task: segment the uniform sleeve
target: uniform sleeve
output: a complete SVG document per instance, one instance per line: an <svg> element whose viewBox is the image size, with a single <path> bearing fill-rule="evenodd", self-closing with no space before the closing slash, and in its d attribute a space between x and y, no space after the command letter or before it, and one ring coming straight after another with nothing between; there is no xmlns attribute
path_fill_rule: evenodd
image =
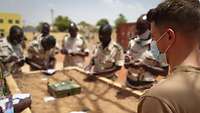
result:
<svg viewBox="0 0 200 113"><path fill-rule="evenodd" d="M0 60L4 61L8 58L12 56L18 57L17 56L12 47L9 43L3 43L5 44L1 44L0 49Z"/></svg>
<svg viewBox="0 0 200 113"><path fill-rule="evenodd" d="M89 50L87 46L87 41L83 38L82 37L83 42L82 49L84 52L89 52Z"/></svg>
<svg viewBox="0 0 200 113"><path fill-rule="evenodd" d="M39 46L34 40L33 42L31 42L28 48L28 55L29 57L36 56L39 52L39 48L38 50Z"/></svg>
<svg viewBox="0 0 200 113"><path fill-rule="evenodd" d="M174 113L169 107L169 106L160 100L152 97L144 97L146 98L142 99L138 106L138 113Z"/></svg>
<svg viewBox="0 0 200 113"><path fill-rule="evenodd" d="M116 55L115 64L118 66L123 66L124 64L124 53L122 48L120 47L118 47L117 54Z"/></svg>

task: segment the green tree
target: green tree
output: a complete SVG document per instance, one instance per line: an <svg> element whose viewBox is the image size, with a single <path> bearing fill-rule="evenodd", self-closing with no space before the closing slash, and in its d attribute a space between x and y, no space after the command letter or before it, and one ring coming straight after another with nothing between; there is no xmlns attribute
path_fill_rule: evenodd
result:
<svg viewBox="0 0 200 113"><path fill-rule="evenodd" d="M109 24L109 21L105 18L101 18L103 19L98 20L96 24L96 26L99 26L97 27L107 24Z"/></svg>
<svg viewBox="0 0 200 113"><path fill-rule="evenodd" d="M66 17L62 16L57 16L59 17L56 17L54 25L58 30L58 31L63 32L67 30L68 29L71 22L72 21L68 18L70 17L64 16Z"/></svg>
<svg viewBox="0 0 200 113"><path fill-rule="evenodd" d="M85 26L92 26L90 24L85 21L81 21L78 25Z"/></svg>
<svg viewBox="0 0 200 113"><path fill-rule="evenodd" d="M40 32L42 28L42 24L45 22L38 22L40 23L36 26L36 30Z"/></svg>
<svg viewBox="0 0 200 113"><path fill-rule="evenodd" d="M118 18L115 20L115 27L117 28L120 24L127 23L127 19L126 18L123 14L119 14Z"/></svg>

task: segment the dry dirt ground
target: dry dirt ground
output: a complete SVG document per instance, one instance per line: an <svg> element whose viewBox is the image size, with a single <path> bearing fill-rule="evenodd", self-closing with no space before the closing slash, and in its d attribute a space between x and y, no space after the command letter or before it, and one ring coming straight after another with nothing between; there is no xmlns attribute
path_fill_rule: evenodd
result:
<svg viewBox="0 0 200 113"><path fill-rule="evenodd" d="M46 76L41 73L29 74L24 74L21 76L15 79L20 89L25 93L31 93L32 97L32 101L31 111L34 113L69 113L73 111L83 111L81 110L86 109L89 111L86 113L135 113L137 109L138 101L138 99L131 94L127 92L123 93L124 94L118 93L120 89L117 89L112 86L107 84L100 81L90 82L84 81L85 77L85 75L74 70L62 71L57 72L54 76ZM69 80L70 79L74 81L79 84L82 88L82 92L78 95L61 98L57 98L56 100L47 102L44 102L44 97L49 96L48 92L47 91L47 84L48 82L52 82L65 80Z"/></svg>

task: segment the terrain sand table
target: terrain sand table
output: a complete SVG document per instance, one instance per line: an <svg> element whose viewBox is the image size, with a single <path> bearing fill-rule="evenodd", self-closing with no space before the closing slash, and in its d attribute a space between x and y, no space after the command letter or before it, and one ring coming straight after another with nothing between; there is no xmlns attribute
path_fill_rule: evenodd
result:
<svg viewBox="0 0 200 113"><path fill-rule="evenodd" d="M87 77L83 74L75 70L64 70L66 71L61 71L55 72L57 73L52 76L46 76L41 73L23 74L21 77L15 78L17 84L20 90L24 93L31 93L32 97L32 101L31 111L34 113L68 113L72 111L80 111L84 109L89 109L88 113L133 113L137 111L137 107L138 103L139 100L130 93L126 92L127 93L118 93L119 89L116 88L111 85L105 83L98 80L94 82L90 82L84 81L85 77ZM50 82L66 80L70 80L70 79L81 85L82 89L82 90L81 94L79 94L62 98L56 98L56 100L47 102L44 102L43 98L47 96L50 96L48 92L47 91L47 85L48 81Z"/></svg>

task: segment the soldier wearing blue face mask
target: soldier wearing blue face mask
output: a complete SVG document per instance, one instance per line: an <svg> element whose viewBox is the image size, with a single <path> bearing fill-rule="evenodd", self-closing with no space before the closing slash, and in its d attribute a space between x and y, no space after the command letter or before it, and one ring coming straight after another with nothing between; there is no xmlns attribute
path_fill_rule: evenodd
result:
<svg viewBox="0 0 200 113"><path fill-rule="evenodd" d="M161 3L155 8L150 10L147 15L149 22L151 22L151 32L153 37L160 52L166 55L167 62L170 67L169 73L166 80L156 85L146 92L142 97L140 102L138 106L138 113L200 113L200 107L199 109L200 101L200 93L199 95L200 87L200 59L199 49L200 45L199 41L200 31L200 4L199 0L166 0Z"/></svg>
<svg viewBox="0 0 200 113"><path fill-rule="evenodd" d="M151 87L156 80L156 75L160 74L164 74L164 76L167 72L167 70L163 69L160 63L156 57L155 58L156 54L153 54L152 50L154 50L151 47L152 41L150 29L150 24L146 19L146 15L141 15L138 19L136 25L137 33L137 37L134 39L130 40L128 50L126 53L125 60L125 66L127 69L128 70L127 77L126 85L132 88L136 89L147 88ZM159 52L159 51L155 49L154 52L155 53ZM161 54L157 54L158 58L160 55Z"/></svg>

